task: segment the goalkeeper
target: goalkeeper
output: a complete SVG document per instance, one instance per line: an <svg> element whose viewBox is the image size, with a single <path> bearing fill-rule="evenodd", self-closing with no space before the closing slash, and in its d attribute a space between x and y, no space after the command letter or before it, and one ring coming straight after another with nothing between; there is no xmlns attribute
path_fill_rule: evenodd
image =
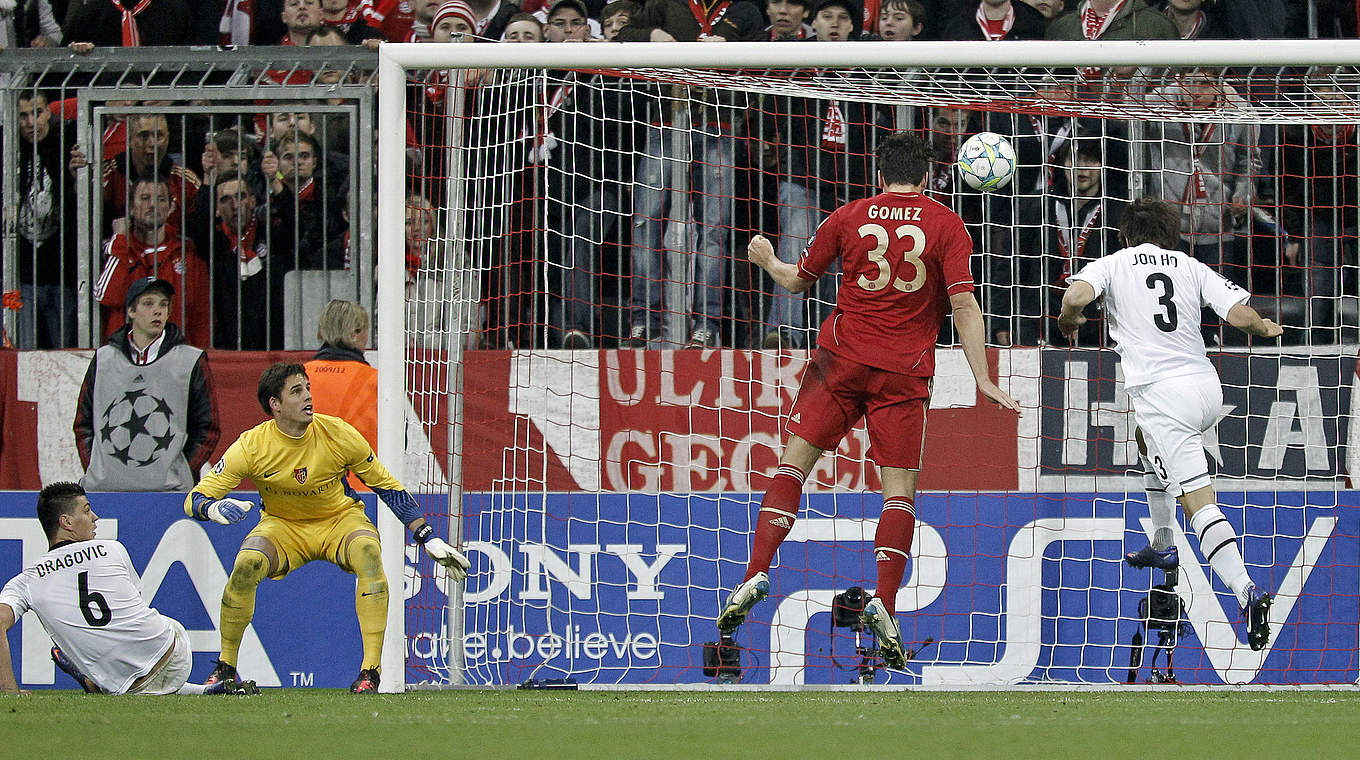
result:
<svg viewBox="0 0 1360 760"><path fill-rule="evenodd" d="M363 659L359 675L350 688L355 693L376 692L379 682L379 660L386 626L388 591L377 531L344 478L351 471L377 494L408 528L430 557L446 568L453 581L464 581L469 564L463 554L438 537L420 514L416 502L377 459L362 435L342 419L313 412L310 384L303 364L278 363L263 372L256 393L262 409L273 418L241 434L211 471L186 497L184 508L195 519L226 524L242 521L255 504L227 497L246 477L253 481L262 497L260 521L243 541L223 593L220 622L222 654L207 683L238 678L235 667L242 635L253 617L256 587L265 578L279 579L311 560L329 561L357 577L355 605L363 643Z"/></svg>

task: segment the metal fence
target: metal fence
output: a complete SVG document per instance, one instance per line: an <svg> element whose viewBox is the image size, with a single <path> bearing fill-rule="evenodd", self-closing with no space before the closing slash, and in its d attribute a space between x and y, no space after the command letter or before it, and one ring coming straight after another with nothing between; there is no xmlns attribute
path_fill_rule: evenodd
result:
<svg viewBox="0 0 1360 760"><path fill-rule="evenodd" d="M18 348L96 347L121 318L127 278L151 273L171 279L177 290L172 317L197 345L222 348L287 349L314 347L317 310L332 296L373 304L375 53L354 47L301 48L166 48L98 49L88 55L12 49L0 57L0 198L3 208L4 336ZM236 170L237 182L223 181Z"/></svg>

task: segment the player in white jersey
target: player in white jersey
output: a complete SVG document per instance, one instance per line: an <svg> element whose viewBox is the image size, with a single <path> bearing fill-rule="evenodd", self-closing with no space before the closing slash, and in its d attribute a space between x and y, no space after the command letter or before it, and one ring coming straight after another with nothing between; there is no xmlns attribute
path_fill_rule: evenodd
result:
<svg viewBox="0 0 1360 760"><path fill-rule="evenodd" d="M1136 434L1154 532L1152 544L1125 557L1135 567L1177 568L1179 559L1173 542L1174 498L1178 498L1213 572L1235 593L1247 619L1248 645L1258 651L1268 643L1270 597L1252 583L1238 547L1236 532L1218 508L1208 472L1202 434L1217 422L1222 404L1222 389L1216 371L1208 359L1200 331L1201 308L1208 306L1234 327L1257 337L1275 338L1283 329L1245 304L1251 295L1202 263L1175 249L1180 240L1178 211L1165 201L1143 198L1130 205L1121 217L1120 230L1126 248L1093 262L1074 275L1063 297L1058 326L1065 336L1072 337L1085 321L1083 307L1102 295L1111 337L1115 342L1137 426Z"/></svg>
<svg viewBox="0 0 1360 760"><path fill-rule="evenodd" d="M193 660L187 633L181 624L149 607L141 595L140 582L125 548L117 541L96 539L97 518L80 484L54 483L41 490L36 512L50 548L0 589L0 693L19 694L6 635L9 628L27 611L32 609L57 645L52 651L53 660L88 692L120 694L148 694L259 693L253 681L206 685L186 683Z"/></svg>

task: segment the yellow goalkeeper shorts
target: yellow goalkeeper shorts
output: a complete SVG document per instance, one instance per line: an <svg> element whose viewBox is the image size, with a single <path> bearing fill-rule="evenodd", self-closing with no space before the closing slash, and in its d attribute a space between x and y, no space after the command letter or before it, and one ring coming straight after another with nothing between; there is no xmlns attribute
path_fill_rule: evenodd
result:
<svg viewBox="0 0 1360 760"><path fill-rule="evenodd" d="M366 531L376 535L378 531L362 510L355 509L344 511L334 517L307 521L290 520L276 517L266 513L262 514L260 521L246 538L259 537L267 540L276 548L278 563L277 570L269 575L270 579L281 579L293 570L313 560L322 560L333 563L348 572L353 572L345 558L348 539L353 533Z"/></svg>

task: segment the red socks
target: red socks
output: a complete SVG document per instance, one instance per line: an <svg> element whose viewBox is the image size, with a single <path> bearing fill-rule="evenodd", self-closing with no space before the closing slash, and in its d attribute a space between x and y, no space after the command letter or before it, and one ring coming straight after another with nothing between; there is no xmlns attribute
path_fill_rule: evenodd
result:
<svg viewBox="0 0 1360 760"><path fill-rule="evenodd" d="M875 596L881 600L890 615L895 615L895 598L901 584L914 536L915 514L913 501L905 497L896 497L885 500L875 535L875 553L877 572L877 584Z"/></svg>
<svg viewBox="0 0 1360 760"><path fill-rule="evenodd" d="M768 572L776 551L791 529L796 519L801 501L803 486L806 475L792 465L782 465L773 478L763 498L761 508L757 515L757 524L752 545L751 556L743 582L760 572Z"/></svg>

